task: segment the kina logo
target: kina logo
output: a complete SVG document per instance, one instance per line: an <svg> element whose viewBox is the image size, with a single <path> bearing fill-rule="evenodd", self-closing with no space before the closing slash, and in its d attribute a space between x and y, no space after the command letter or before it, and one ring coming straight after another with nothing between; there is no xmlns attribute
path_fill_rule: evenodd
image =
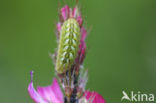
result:
<svg viewBox="0 0 156 103"><path fill-rule="evenodd" d="M155 97L153 93L145 94L147 93L142 93L139 91L135 93L134 91L131 91L129 95L124 91L122 91L123 97L122 95L121 101L125 101L125 100L129 101L142 102L152 102L156 99L153 98Z"/></svg>

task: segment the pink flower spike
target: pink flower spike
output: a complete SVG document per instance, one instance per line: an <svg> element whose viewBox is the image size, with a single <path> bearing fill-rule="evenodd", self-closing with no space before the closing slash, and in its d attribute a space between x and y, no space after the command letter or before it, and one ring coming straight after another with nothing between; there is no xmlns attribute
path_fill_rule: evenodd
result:
<svg viewBox="0 0 156 103"><path fill-rule="evenodd" d="M64 21L67 20L70 14L70 9L67 5L65 6L61 9L61 13L64 20Z"/></svg>
<svg viewBox="0 0 156 103"><path fill-rule="evenodd" d="M79 22L80 28L82 26L83 20L81 16L79 15L77 18L78 24Z"/></svg>
<svg viewBox="0 0 156 103"><path fill-rule="evenodd" d="M36 103L64 103L63 100L64 102L63 97L63 95L60 88L58 83L55 77L53 80L53 82L51 86L43 87L38 87L36 92L35 88L34 90L32 79L31 79L31 83L29 84L28 91L31 97L34 101ZM32 78L33 75L31 71L31 78Z"/></svg>
<svg viewBox="0 0 156 103"><path fill-rule="evenodd" d="M85 91L84 95L88 101L88 103L106 103L104 99L101 95L96 92Z"/></svg>

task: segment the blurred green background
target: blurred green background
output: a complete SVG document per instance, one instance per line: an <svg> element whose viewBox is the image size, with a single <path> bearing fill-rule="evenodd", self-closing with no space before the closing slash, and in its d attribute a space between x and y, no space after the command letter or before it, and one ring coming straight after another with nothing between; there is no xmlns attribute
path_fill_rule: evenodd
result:
<svg viewBox="0 0 156 103"><path fill-rule="evenodd" d="M88 47L84 66L89 69L89 80L87 86L90 90L99 92L105 99L109 103L121 103L122 89L129 93L132 91L144 93L152 93L156 94L156 0L78 0L82 11L85 26L90 31L86 41ZM55 76L54 71L54 66L50 57L49 56L49 52L54 52L56 47L57 47L55 33L55 25L58 20L58 4L64 5L63 0L1 0L0 3L0 71L0 103L33 103L27 92L27 87L30 82L30 77L29 72L34 69L34 85L46 86L51 84L53 76ZM71 0L66 0L69 5L73 6L75 3Z"/></svg>

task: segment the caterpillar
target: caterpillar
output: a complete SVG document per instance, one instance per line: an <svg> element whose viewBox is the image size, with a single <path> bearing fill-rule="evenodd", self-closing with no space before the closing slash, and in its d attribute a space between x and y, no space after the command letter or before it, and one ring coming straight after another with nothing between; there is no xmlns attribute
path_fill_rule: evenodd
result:
<svg viewBox="0 0 156 103"><path fill-rule="evenodd" d="M79 49L80 37L80 27L77 21L73 18L70 18L64 22L61 28L61 31L60 36L58 49L56 63L56 71L60 74L61 74L70 68L73 64L77 55L78 49Z"/></svg>

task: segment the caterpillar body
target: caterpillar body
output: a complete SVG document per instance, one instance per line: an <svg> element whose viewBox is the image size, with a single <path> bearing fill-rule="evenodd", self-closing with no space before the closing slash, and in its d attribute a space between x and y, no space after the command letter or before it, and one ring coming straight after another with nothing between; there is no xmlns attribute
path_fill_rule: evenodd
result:
<svg viewBox="0 0 156 103"><path fill-rule="evenodd" d="M61 28L60 38L59 41L59 45L57 54L56 67L56 71L60 74L61 74L70 68L73 64L77 55L78 49L79 49L80 37L80 27L77 21L73 18L70 18L64 22Z"/></svg>

